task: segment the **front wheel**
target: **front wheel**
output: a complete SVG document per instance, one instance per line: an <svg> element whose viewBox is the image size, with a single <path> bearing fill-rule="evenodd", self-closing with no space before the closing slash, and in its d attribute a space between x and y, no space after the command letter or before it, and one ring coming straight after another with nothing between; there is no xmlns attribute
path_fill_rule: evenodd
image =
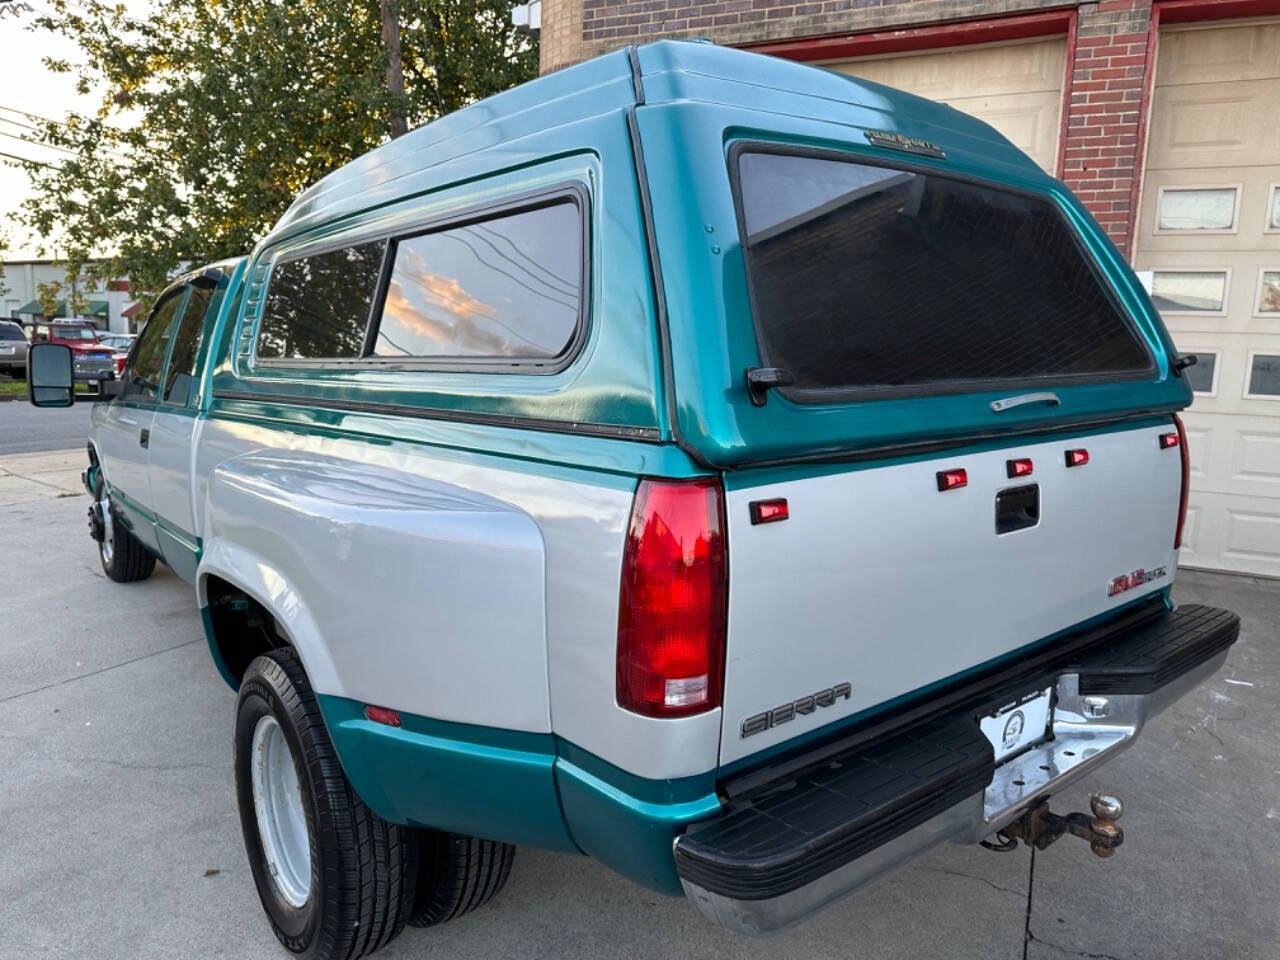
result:
<svg viewBox="0 0 1280 960"><path fill-rule="evenodd" d="M245 846L260 900L278 939L290 952L316 960L352 960L382 947L399 934L413 909L418 872L416 832L382 820L365 806L345 778L299 658L286 648L255 658L242 680L236 711L234 764L237 796Z"/></svg>
<svg viewBox="0 0 1280 960"><path fill-rule="evenodd" d="M98 475L94 485L95 499L94 509L99 513L94 523L101 523L101 538L98 543L101 564L104 572L113 581L123 583L146 579L153 573L157 558L141 544L123 525L113 511L109 493L99 467Z"/></svg>

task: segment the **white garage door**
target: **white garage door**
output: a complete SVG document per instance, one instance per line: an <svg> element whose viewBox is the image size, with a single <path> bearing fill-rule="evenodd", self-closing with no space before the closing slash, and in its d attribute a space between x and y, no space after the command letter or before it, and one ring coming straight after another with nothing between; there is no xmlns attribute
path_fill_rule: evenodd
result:
<svg viewBox="0 0 1280 960"><path fill-rule="evenodd" d="M943 51L827 63L827 67L901 89L938 101L944 102L991 124L1050 173L1056 170L1061 114L1066 42L1064 38L950 48Z"/></svg>
<svg viewBox="0 0 1280 960"><path fill-rule="evenodd" d="M1138 270L1149 270L1153 296L1182 352L1198 354L1200 363L1189 371L1197 397L1185 418L1192 457L1192 495L1182 555L1184 565L1280 576L1280 125L1280 20L1167 29L1160 33L1135 263Z"/></svg>

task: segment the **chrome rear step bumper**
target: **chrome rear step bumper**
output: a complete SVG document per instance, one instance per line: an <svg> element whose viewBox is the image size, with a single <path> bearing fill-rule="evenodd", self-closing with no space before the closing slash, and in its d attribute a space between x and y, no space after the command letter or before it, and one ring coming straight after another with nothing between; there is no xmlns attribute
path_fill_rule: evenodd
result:
<svg viewBox="0 0 1280 960"><path fill-rule="evenodd" d="M1026 690L1053 687L1055 698L1051 734L1045 741L997 765L972 707L935 717L802 768L730 799L718 817L696 824L675 840L675 860L685 891L700 913L736 932L758 935L779 931L853 891L944 840L977 841L1005 827L1038 802L1074 782L1131 745L1146 721L1219 670L1239 632L1239 618L1231 612L1190 604L1074 654L1069 661L1026 679Z"/></svg>

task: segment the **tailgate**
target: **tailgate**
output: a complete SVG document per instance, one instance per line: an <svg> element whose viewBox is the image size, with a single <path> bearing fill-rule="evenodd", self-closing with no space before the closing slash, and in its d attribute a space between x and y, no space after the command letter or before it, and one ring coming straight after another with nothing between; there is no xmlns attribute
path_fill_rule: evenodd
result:
<svg viewBox="0 0 1280 960"><path fill-rule="evenodd" d="M1159 437L1174 430L1172 422L1146 420L1144 425L904 462L801 466L731 472L725 477L730 584L720 763L727 764L982 666L1171 584L1181 479L1180 450L1162 447ZM752 524L752 501L786 498L789 516L782 522ZM968 484L942 492L938 472L964 469ZM1030 459L1032 473L1011 480L1009 460ZM1087 450L1088 463L1067 467L1067 450ZM1112 583L1123 574L1135 582L1118 593Z"/></svg>

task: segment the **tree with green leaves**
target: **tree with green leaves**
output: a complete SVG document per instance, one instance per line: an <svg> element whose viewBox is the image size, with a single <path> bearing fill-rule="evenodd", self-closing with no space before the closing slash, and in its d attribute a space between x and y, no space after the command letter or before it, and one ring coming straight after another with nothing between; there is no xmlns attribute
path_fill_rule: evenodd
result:
<svg viewBox="0 0 1280 960"><path fill-rule="evenodd" d="M36 287L36 301L43 317L48 318L56 317L58 310L62 285L59 281L39 282Z"/></svg>
<svg viewBox="0 0 1280 960"><path fill-rule="evenodd" d="M128 276L141 299L154 294L183 266L247 252L303 189L334 169L401 132L536 75L537 44L511 23L512 0L435 0L417 5L398 0L155 0L146 18L132 16L123 5L99 0L50 0L49 12L35 21L35 29L58 33L78 45L81 63L47 60L50 69L75 75L80 91L102 95L97 111L39 125L38 140L60 151L57 165L25 163L36 192L23 206L20 222L37 237L54 237L77 272L84 266L96 280Z"/></svg>

